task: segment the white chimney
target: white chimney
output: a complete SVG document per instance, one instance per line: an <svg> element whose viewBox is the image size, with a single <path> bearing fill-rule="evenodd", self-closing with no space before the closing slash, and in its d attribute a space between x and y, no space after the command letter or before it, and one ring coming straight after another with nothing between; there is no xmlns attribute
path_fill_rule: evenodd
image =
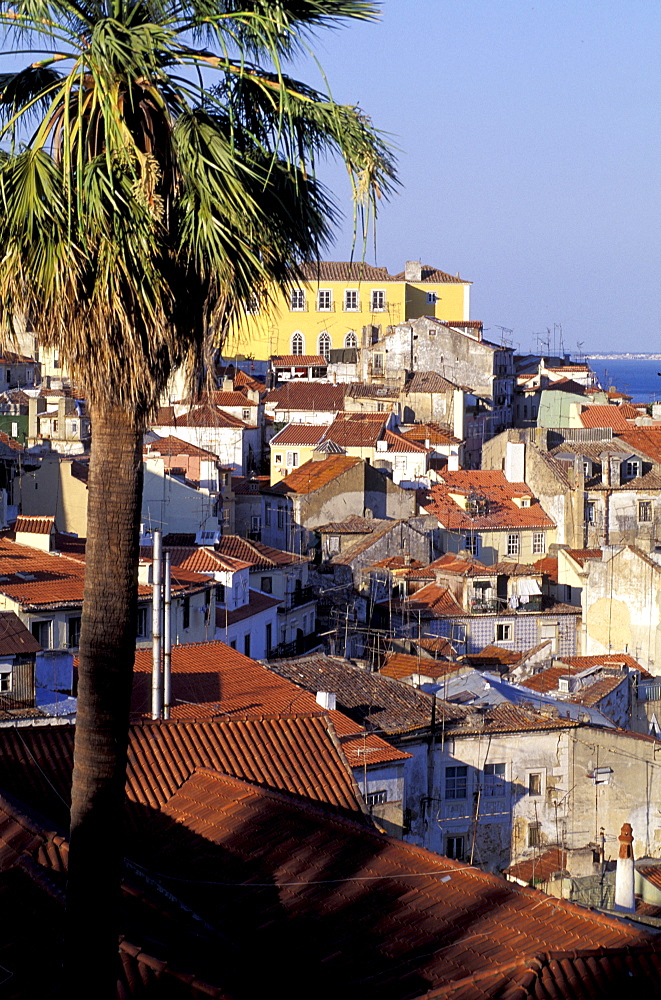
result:
<svg viewBox="0 0 661 1000"><path fill-rule="evenodd" d="M525 482L525 443L508 441L506 446L505 465L504 473L508 482L515 483Z"/></svg>
<svg viewBox="0 0 661 1000"><path fill-rule="evenodd" d="M633 841L632 828L630 824L624 823L618 838L620 842L619 855L617 861L615 889L615 910L622 912L635 913L634 880L634 874Z"/></svg>
<svg viewBox="0 0 661 1000"><path fill-rule="evenodd" d="M336 708L336 695L334 692L322 691L316 691L316 702L323 708L330 711L334 711Z"/></svg>
<svg viewBox="0 0 661 1000"><path fill-rule="evenodd" d="M449 454L447 462L447 471L450 472L459 470L459 456L455 454Z"/></svg>

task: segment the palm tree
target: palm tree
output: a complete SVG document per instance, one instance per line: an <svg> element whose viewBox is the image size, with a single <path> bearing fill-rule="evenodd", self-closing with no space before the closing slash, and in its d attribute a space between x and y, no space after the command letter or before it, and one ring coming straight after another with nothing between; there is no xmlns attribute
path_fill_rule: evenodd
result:
<svg viewBox="0 0 661 1000"><path fill-rule="evenodd" d="M319 255L332 230L336 208L314 175L317 160L328 153L342 156L353 185L356 218L365 219L394 184L393 164L386 146L364 114L288 77L283 67L318 27L375 16L374 4L355 0L17 0L0 0L0 23L15 42L12 52L41 56L20 72L0 76L0 103L4 113L0 159L0 333L10 339L20 317L31 316L44 346L56 346L87 397L94 429L89 480L88 531L71 816L68 899L69 987L99 997L113 995L122 850L121 827L132 667L135 643L142 433L173 370L185 368L192 388L201 386L208 358L256 294L266 308L272 287L288 288L299 279L298 264Z"/></svg>

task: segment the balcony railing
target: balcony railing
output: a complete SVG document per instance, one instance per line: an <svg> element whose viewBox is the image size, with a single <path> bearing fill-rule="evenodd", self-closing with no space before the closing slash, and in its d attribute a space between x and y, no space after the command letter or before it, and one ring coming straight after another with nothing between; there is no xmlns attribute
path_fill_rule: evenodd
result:
<svg viewBox="0 0 661 1000"><path fill-rule="evenodd" d="M281 643L276 647L269 651L268 659L286 658L301 655L321 645L319 638L316 633L313 633L288 643Z"/></svg>
<svg viewBox="0 0 661 1000"><path fill-rule="evenodd" d="M307 586L293 592L286 594L283 602L278 607L278 613L285 613L295 608L308 603L314 600L313 586Z"/></svg>

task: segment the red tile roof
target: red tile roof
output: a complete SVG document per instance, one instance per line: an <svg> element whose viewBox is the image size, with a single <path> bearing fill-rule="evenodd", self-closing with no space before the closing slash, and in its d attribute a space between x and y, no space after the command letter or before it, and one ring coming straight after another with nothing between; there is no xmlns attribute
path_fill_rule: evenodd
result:
<svg viewBox="0 0 661 1000"><path fill-rule="evenodd" d="M435 571L441 571L449 574L463 576L488 576L493 575L494 571L492 567L488 567L477 559L470 557L463 557L453 553L446 553L427 566L425 575L433 576Z"/></svg>
<svg viewBox="0 0 661 1000"><path fill-rule="evenodd" d="M437 660L427 657L422 657L401 653L389 653L379 671L382 675L399 680L406 677L416 674L437 678L464 669L462 664L447 661ZM449 641L445 640L449 648L448 653L452 653Z"/></svg>
<svg viewBox="0 0 661 1000"><path fill-rule="evenodd" d="M440 524L452 530L527 529L555 527L555 522L548 516L525 483L510 483L501 471L462 470L452 472L444 471L442 475L444 482L433 485L426 495L423 504L427 511L437 517ZM486 498L488 504L487 513L470 515L449 494L468 496L474 494ZM513 499L532 496L529 507L519 507Z"/></svg>
<svg viewBox="0 0 661 1000"><path fill-rule="evenodd" d="M610 427L615 431L624 431L628 430L630 426L621 411L622 407L611 405L594 405L584 409L581 415L581 422L583 427L598 428Z"/></svg>
<svg viewBox="0 0 661 1000"><path fill-rule="evenodd" d="M207 574L222 570L233 572L252 567L249 562L228 556L207 547L187 546L166 547L170 555L171 567L176 567L177 571L186 570L196 573Z"/></svg>
<svg viewBox="0 0 661 1000"><path fill-rule="evenodd" d="M562 656L561 662L579 671L580 671L596 666L613 666L624 665L640 672L641 676L651 678L653 675L640 665L636 659L626 653L612 653L608 654L584 656Z"/></svg>
<svg viewBox="0 0 661 1000"><path fill-rule="evenodd" d="M347 387L345 383L337 384L318 382L301 382L290 380L267 393L263 401L267 404L275 404L280 410L325 411L336 412L343 409L345 393Z"/></svg>
<svg viewBox="0 0 661 1000"><path fill-rule="evenodd" d="M281 603L281 599L275 598L254 590L249 589L249 601L245 604L231 610L216 606L216 625L217 629L223 629L269 610Z"/></svg>
<svg viewBox="0 0 661 1000"><path fill-rule="evenodd" d="M284 446L314 446L318 444L325 438L328 428L326 425L312 425L301 423L290 423L271 439L271 446L274 448Z"/></svg>
<svg viewBox="0 0 661 1000"><path fill-rule="evenodd" d="M239 428L247 426L242 420L211 405L205 404L194 408L179 415L175 415L174 407L161 407L152 423L153 427L165 426L182 427L205 427L228 428Z"/></svg>
<svg viewBox="0 0 661 1000"><path fill-rule="evenodd" d="M216 390L210 394L210 402L219 407L258 407L257 401L251 399L246 396L245 392L237 390L231 391Z"/></svg>
<svg viewBox="0 0 661 1000"><path fill-rule="evenodd" d="M280 367L322 367L326 368L328 363L325 357L321 355L286 355L282 356L271 356L271 366L275 368Z"/></svg>
<svg viewBox="0 0 661 1000"><path fill-rule="evenodd" d="M419 453L424 454L427 452L427 448L418 444L407 436L389 430L385 430L384 438L388 446L388 452L401 453Z"/></svg>
<svg viewBox="0 0 661 1000"><path fill-rule="evenodd" d="M661 427L633 427L628 424L626 429L618 433L617 438L619 443L623 443L655 462L661 464Z"/></svg>
<svg viewBox="0 0 661 1000"><path fill-rule="evenodd" d="M459 615L465 615L465 611L456 600L449 589L435 583L430 583L415 593L406 603L409 610L413 613L421 611L430 613L434 617L441 617Z"/></svg>
<svg viewBox="0 0 661 1000"><path fill-rule="evenodd" d="M533 564L536 571L549 577L551 581L557 583L558 581L558 558L546 556L538 560Z"/></svg>
<svg viewBox="0 0 661 1000"><path fill-rule="evenodd" d="M24 655L41 651L41 646L14 612L6 611L0 613L0 656Z"/></svg>
<svg viewBox="0 0 661 1000"><path fill-rule="evenodd" d="M351 767L369 763L380 763L407 759L408 755L392 747L375 734L364 735L364 728L339 712L325 713L317 703L315 697L257 662L219 641L207 643L172 647L172 699L171 718L179 719L259 718L265 716L303 714L329 714ZM135 718L150 715L151 693L151 650L137 650L133 680L132 712Z"/></svg>
<svg viewBox="0 0 661 1000"><path fill-rule="evenodd" d="M249 541L237 535L222 535L216 546L218 552L249 564L252 571L277 568L283 566L308 562L307 558L297 554L280 550L256 541Z"/></svg>
<svg viewBox="0 0 661 1000"><path fill-rule="evenodd" d="M424 442L428 440L431 446L436 445L460 444L460 440L453 435L450 430L437 424L418 424L406 431L402 432L404 436L412 440Z"/></svg>
<svg viewBox="0 0 661 1000"><path fill-rule="evenodd" d="M552 847L542 853L530 858L511 865L504 870L504 874L530 885L548 882L554 874L561 872L567 875L567 863L566 852L558 847Z"/></svg>
<svg viewBox="0 0 661 1000"><path fill-rule="evenodd" d="M256 955L260 953L279 927L283 928L273 945L288 974L287 994L302 998L310 990L310 976L323 970L323 995L400 1000L436 996L464 1000L527 996L516 989L537 957L562 947L575 963L584 949L645 946L640 958L627 953L630 969L640 972L643 954L655 963L651 972L646 966L641 995L653 995L661 965L657 958L654 938L639 927L508 882L503 879L368 830L343 816L325 816L309 805L247 785L235 779L200 771L193 775L165 805L154 831L159 869L183 874L176 891L195 912L218 914L227 935L246 934ZM216 882L250 885L250 921L237 920L237 893L219 893ZM583 993L568 990L563 1000ZM563 995L559 990L546 995L555 998ZM284 933L293 926L297 935ZM239 963L245 978L245 961Z"/></svg>
<svg viewBox="0 0 661 1000"><path fill-rule="evenodd" d="M592 559L597 559L601 561L602 557L602 550L599 548L594 548L590 549L569 549L565 550L572 559L582 567L587 560Z"/></svg>
<svg viewBox="0 0 661 1000"><path fill-rule="evenodd" d="M308 263L302 264L300 270L305 280L310 283L315 283L319 281L348 281L355 282L366 281L371 282L376 281L380 282L394 280L386 268L373 266L361 261L342 262L334 261L315 261Z"/></svg>
<svg viewBox="0 0 661 1000"><path fill-rule="evenodd" d="M19 515L14 525L14 533L50 534L54 531L55 521L54 516L50 517L27 515Z"/></svg>
<svg viewBox="0 0 661 1000"><path fill-rule="evenodd" d="M661 865L636 865L636 871L652 885L657 889L661 889Z"/></svg>
<svg viewBox="0 0 661 1000"><path fill-rule="evenodd" d="M183 440L172 435L166 435L155 440L145 441L144 452L145 456L151 454L166 455L171 457L182 455L217 461L217 457L214 453Z"/></svg>
<svg viewBox="0 0 661 1000"><path fill-rule="evenodd" d="M311 493L325 486L338 477L360 463L362 459L341 455L328 455L325 459L318 461L310 460L290 474L270 489L270 492L285 494L289 493L306 494Z"/></svg>

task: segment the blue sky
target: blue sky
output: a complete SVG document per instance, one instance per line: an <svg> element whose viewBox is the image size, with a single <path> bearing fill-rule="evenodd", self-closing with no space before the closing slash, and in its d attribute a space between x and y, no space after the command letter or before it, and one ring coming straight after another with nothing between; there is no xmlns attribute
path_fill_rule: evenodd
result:
<svg viewBox="0 0 661 1000"><path fill-rule="evenodd" d="M583 341L587 350L661 350L660 237L660 69L661 7L657 0L535 0L407 0L383 0L381 21L320 34L314 45L336 100L359 104L398 147L402 191L382 209L377 228L377 255L369 248L366 259L399 271L407 258L420 259L473 281L471 318L483 320L491 336L500 336L499 325L513 329L514 345L535 346L534 334L561 324L566 351ZM347 223L339 232L333 256L345 260L351 252L349 191L339 168L329 168L325 175L347 211ZM299 63L295 69L310 82L317 82L313 63Z"/></svg>

